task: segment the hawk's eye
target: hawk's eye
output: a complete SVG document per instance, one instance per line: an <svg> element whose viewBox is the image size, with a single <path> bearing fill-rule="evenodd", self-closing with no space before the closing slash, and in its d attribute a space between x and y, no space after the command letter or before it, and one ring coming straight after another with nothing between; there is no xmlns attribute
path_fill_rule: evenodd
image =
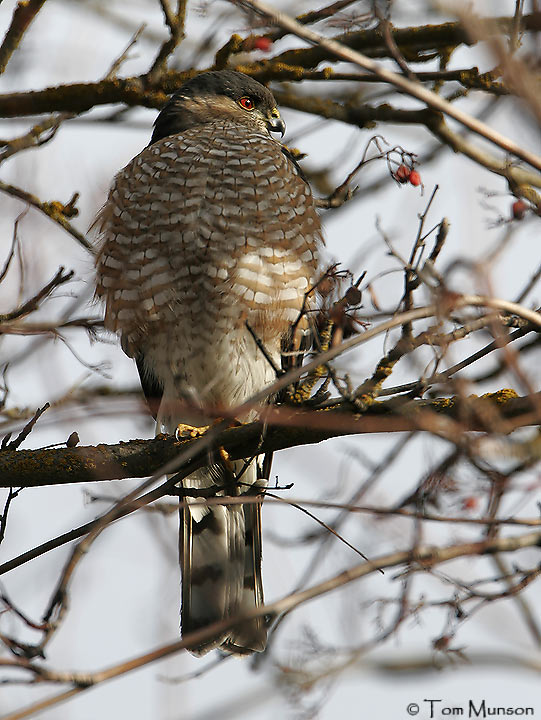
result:
<svg viewBox="0 0 541 720"><path fill-rule="evenodd" d="M248 110L252 110L256 107L252 99L248 97L242 97L239 101L239 103L244 109Z"/></svg>

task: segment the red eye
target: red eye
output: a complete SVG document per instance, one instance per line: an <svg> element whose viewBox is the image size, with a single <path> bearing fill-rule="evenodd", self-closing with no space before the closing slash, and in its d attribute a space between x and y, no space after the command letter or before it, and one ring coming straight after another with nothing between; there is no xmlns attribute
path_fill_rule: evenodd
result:
<svg viewBox="0 0 541 720"><path fill-rule="evenodd" d="M248 110L253 110L255 106L254 107L254 102L248 97L243 97L239 100L239 104L245 109Z"/></svg>

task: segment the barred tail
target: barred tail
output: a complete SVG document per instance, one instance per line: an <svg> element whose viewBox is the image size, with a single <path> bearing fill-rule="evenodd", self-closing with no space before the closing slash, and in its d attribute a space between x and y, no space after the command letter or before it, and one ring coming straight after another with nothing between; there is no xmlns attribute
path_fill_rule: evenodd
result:
<svg viewBox="0 0 541 720"><path fill-rule="evenodd" d="M181 618L183 636L223 619L241 616L264 603L261 570L261 504L252 503L246 505L214 506L206 507L199 505L180 509L180 561L182 577L182 595ZM215 648L235 654L248 654L265 650L267 632L263 616L245 622L189 649L194 655L202 655ZM204 487L214 484L224 485L216 475L225 469L216 465L199 471L184 481L185 486ZM255 460L242 476L242 481L252 487L255 483ZM236 462L233 471L239 472L243 462Z"/></svg>

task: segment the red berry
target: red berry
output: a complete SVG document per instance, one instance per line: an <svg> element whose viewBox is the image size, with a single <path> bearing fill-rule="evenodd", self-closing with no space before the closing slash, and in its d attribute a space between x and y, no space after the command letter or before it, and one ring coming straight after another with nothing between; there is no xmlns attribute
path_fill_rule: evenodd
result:
<svg viewBox="0 0 541 720"><path fill-rule="evenodd" d="M421 179L420 175L416 170L412 170L409 175L409 181L411 185L415 186L419 186L421 183Z"/></svg>
<svg viewBox="0 0 541 720"><path fill-rule="evenodd" d="M410 177L411 173L411 169L406 166L407 165L401 164L395 172L394 176L397 181L402 184L406 183Z"/></svg>
<svg viewBox="0 0 541 720"><path fill-rule="evenodd" d="M477 508L478 504L478 498L477 498L473 496L468 496L470 497L465 497L462 502L462 508L465 510L474 510Z"/></svg>
<svg viewBox="0 0 541 720"><path fill-rule="evenodd" d="M260 50L264 52L268 52L272 45L272 41L270 38L262 36L263 37L257 37L254 41L254 48Z"/></svg>
<svg viewBox="0 0 541 720"><path fill-rule="evenodd" d="M524 216L528 208L527 204L521 198L512 203L512 215L514 219L521 220Z"/></svg>

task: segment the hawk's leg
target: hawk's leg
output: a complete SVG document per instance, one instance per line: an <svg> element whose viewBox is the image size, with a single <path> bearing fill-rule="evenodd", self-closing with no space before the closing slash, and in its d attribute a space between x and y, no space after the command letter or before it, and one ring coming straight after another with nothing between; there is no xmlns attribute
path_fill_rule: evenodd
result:
<svg viewBox="0 0 541 720"><path fill-rule="evenodd" d="M235 466L235 461L231 460L228 452L222 446L218 446L210 451L213 464L221 468L220 475L225 481L222 489L233 495L237 495L238 480L246 468L243 468L239 473ZM217 418L212 424L204 426L194 426L184 423L179 423L176 428L175 433L176 440L189 439L193 439L204 436L208 430L223 422L223 419ZM242 425L239 421L233 419L228 423L230 427Z"/></svg>

